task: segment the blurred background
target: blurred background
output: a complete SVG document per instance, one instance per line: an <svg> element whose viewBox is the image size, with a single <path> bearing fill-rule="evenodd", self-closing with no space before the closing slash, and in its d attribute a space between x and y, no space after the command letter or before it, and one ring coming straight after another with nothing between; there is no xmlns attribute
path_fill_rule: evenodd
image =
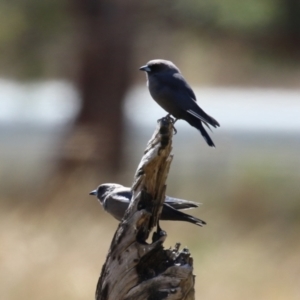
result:
<svg viewBox="0 0 300 300"><path fill-rule="evenodd" d="M172 196L202 202L201 208L190 212L208 222L208 226L200 228L187 224L163 222L163 227L169 235L164 246L174 246L176 241L189 248L193 256L196 279L196 299L300 299L300 293L300 93L300 2L296 0L210 0L121 1L89 0L28 0L16 1L0 0L0 7L0 229L0 299L92 299L100 271L117 224L88 193L100 183L115 182L130 186L137 166L158 119L167 114L151 99L146 86L145 74L137 69L153 58L169 59L176 64L194 89L201 107L220 122L221 127L210 134L216 145L216 149L210 149L196 130L181 121L176 123L178 134L174 136L173 148L174 158L168 180L167 193Z"/></svg>

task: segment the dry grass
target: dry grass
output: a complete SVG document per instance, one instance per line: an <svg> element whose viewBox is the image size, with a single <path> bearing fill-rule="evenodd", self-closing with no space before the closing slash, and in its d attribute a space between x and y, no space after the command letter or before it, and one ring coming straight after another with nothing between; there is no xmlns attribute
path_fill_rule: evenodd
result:
<svg viewBox="0 0 300 300"><path fill-rule="evenodd" d="M261 186L246 178L226 194L219 192L211 202L207 202L195 213L207 221L208 225L203 228L181 223L163 223L164 228L168 233L168 238L164 246L168 247L179 241L190 249L194 258L196 281L196 294L198 299L260 299L295 300L300 298L300 241L299 236L300 230L298 201L299 193L292 192L293 197L288 197L285 204L265 198L251 202L251 197L257 194L248 194L252 190L271 196L274 185L269 182ZM13 300L18 299L93 299L98 277L117 223L103 212L96 201L92 201L87 194L91 187L91 179L83 175L79 185L77 177L66 182L66 190L39 205L35 199L28 204L18 202L14 205L8 205L13 199L1 199L0 224L1 228L0 239L0 258L1 262L0 279L0 291L1 299ZM187 192L192 199L196 198L197 191L185 191L183 186L183 194ZM205 199L207 192L203 187L201 199ZM287 191L292 187L286 186Z"/></svg>

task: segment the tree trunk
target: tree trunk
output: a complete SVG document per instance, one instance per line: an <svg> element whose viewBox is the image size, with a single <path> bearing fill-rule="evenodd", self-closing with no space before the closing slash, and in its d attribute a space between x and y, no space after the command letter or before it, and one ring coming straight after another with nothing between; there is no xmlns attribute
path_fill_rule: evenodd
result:
<svg viewBox="0 0 300 300"><path fill-rule="evenodd" d="M65 151L60 163L60 169L68 173L73 172L77 167L84 165L102 170L118 171L122 157L122 140L124 129L124 121L122 107L124 96L130 85L130 66L135 28L135 16L133 7L134 1L77 0L72 2L73 14L78 28L77 45L79 49L79 67L77 79L77 86L81 96L82 106L72 131L66 141Z"/></svg>
<svg viewBox="0 0 300 300"><path fill-rule="evenodd" d="M163 244L168 234L157 226L157 231L153 235L151 245L146 242L151 231L158 223L165 197L166 181L172 159L171 153L172 147L173 124L169 118L164 118L160 122L145 151L137 170L132 188L133 194L130 205L113 238L107 258L102 270L96 289L96 300L128 300L133 299L137 300L152 299L183 299L190 300L194 299L194 286L193 261L187 248L179 251L179 243L172 249L164 250Z"/></svg>
<svg viewBox="0 0 300 300"><path fill-rule="evenodd" d="M284 0L282 6L283 6L284 14L284 18L285 16L284 22L286 37L288 45L296 50L299 51L300 43L300 1L298 0Z"/></svg>

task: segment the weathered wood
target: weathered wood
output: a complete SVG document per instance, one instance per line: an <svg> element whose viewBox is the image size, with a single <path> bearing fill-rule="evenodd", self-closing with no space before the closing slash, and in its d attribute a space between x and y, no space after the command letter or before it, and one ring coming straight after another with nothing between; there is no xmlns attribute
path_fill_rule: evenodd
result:
<svg viewBox="0 0 300 300"><path fill-rule="evenodd" d="M113 300L148 299L156 300L163 299L190 300L194 299L194 286L193 261L187 248L179 251L179 243L172 249L164 250L163 244L167 236L165 231L163 231L157 226L157 231L153 235L151 245L146 242L152 229L157 225L165 196L166 182L172 158L171 152L172 148L173 122L172 118L164 118L159 121L157 128L147 146L136 172L132 188L133 192L131 203L115 234L98 282L96 292L96 300Z"/></svg>

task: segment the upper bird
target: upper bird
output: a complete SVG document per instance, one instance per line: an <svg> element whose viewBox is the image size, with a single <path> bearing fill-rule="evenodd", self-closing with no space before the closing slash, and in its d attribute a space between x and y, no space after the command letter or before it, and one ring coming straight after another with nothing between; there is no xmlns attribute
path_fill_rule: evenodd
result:
<svg viewBox="0 0 300 300"><path fill-rule="evenodd" d="M124 215L126 210L129 206L132 195L131 189L129 187L125 187L119 184L111 183L108 183L97 186L99 187L88 194L96 196L103 207L105 211L109 213L118 220L121 221ZM181 199L166 196L161 215L160 219L164 220L183 221L202 226L206 224L206 222L193 216L184 213L178 210L198 207L198 203Z"/></svg>
<svg viewBox="0 0 300 300"><path fill-rule="evenodd" d="M209 146L216 147L203 126L204 123L210 130L209 124L215 128L221 125L213 118L204 112L198 105L196 101L196 97L193 91L182 75L179 69L170 61L160 59L156 59L150 61L139 69L146 72L148 81L147 84L152 98L165 110L177 119L182 119L187 121L192 126L199 130Z"/></svg>

